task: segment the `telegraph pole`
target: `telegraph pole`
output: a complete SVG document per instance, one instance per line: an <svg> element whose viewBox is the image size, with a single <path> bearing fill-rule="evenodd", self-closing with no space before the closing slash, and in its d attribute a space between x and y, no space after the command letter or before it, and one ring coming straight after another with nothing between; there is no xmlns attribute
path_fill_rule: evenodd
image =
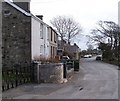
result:
<svg viewBox="0 0 120 101"><path fill-rule="evenodd" d="M118 50L118 70L120 70L120 33L119 31L118 36L119 41ZM120 28L119 29L120 31Z"/></svg>
<svg viewBox="0 0 120 101"><path fill-rule="evenodd" d="M117 35L118 39L118 70L120 70L120 27L118 25L118 31Z"/></svg>
<svg viewBox="0 0 120 101"><path fill-rule="evenodd" d="M118 70L120 70L120 1L118 4L118 34L117 32L118 38Z"/></svg>

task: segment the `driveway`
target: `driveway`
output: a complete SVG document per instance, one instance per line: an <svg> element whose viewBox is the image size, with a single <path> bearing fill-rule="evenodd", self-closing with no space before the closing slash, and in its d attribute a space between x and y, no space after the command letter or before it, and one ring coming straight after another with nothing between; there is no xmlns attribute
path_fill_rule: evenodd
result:
<svg viewBox="0 0 120 101"><path fill-rule="evenodd" d="M19 86L19 87L15 89L9 90L3 93L3 98L22 99L118 99L118 73L117 66L112 65L98 61L95 60L95 57L91 58L89 58L81 59L81 65L80 72L77 72L70 78L69 82L62 84L32 84Z"/></svg>

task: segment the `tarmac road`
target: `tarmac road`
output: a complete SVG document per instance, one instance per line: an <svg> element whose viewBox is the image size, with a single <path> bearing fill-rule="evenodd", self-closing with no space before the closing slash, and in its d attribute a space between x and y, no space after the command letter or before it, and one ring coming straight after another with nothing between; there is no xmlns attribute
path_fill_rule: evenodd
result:
<svg viewBox="0 0 120 101"><path fill-rule="evenodd" d="M81 60L81 74L79 74L78 79L74 81L69 85L68 86L61 89L55 92L52 93L47 97L52 98L63 98L68 99L66 98L73 99L118 99L118 73L117 66L112 65L98 61L95 60L95 57L91 58L86 58ZM81 76L83 77L80 77Z"/></svg>
<svg viewBox="0 0 120 101"><path fill-rule="evenodd" d="M98 61L95 60L95 57L91 58L87 58L81 59L81 66L80 71L79 73L75 73L74 75L68 83L64 84L51 84L29 85L22 87L24 86L19 87L16 89L11 90L4 93L3 94L4 99L6 97L10 98L11 97L14 99L118 99L118 73L117 66L112 65Z"/></svg>

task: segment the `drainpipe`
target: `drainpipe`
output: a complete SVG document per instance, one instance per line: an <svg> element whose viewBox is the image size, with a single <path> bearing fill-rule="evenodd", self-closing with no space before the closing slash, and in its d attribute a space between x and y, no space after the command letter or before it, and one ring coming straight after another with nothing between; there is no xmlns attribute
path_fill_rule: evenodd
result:
<svg viewBox="0 0 120 101"><path fill-rule="evenodd" d="M119 30L120 32L120 27L118 27L118 38L119 42L118 47L118 70L120 70L120 34Z"/></svg>
<svg viewBox="0 0 120 101"><path fill-rule="evenodd" d="M40 64L38 62L37 67L37 80L39 84L40 82L40 74L39 67L40 69Z"/></svg>
<svg viewBox="0 0 120 101"><path fill-rule="evenodd" d="M119 42L118 49L118 70L120 70L120 2L118 2L118 38Z"/></svg>
<svg viewBox="0 0 120 101"><path fill-rule="evenodd" d="M120 70L120 33L117 35L119 35L119 39L118 52L118 70Z"/></svg>

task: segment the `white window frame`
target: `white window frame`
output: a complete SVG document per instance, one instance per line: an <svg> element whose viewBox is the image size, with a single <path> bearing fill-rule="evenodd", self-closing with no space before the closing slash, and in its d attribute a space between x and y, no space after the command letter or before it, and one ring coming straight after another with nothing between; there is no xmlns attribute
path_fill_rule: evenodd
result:
<svg viewBox="0 0 120 101"><path fill-rule="evenodd" d="M40 23L40 38L43 39L43 25L44 24Z"/></svg>
<svg viewBox="0 0 120 101"><path fill-rule="evenodd" d="M40 53L44 54L43 53L44 47L42 44L40 47Z"/></svg>

